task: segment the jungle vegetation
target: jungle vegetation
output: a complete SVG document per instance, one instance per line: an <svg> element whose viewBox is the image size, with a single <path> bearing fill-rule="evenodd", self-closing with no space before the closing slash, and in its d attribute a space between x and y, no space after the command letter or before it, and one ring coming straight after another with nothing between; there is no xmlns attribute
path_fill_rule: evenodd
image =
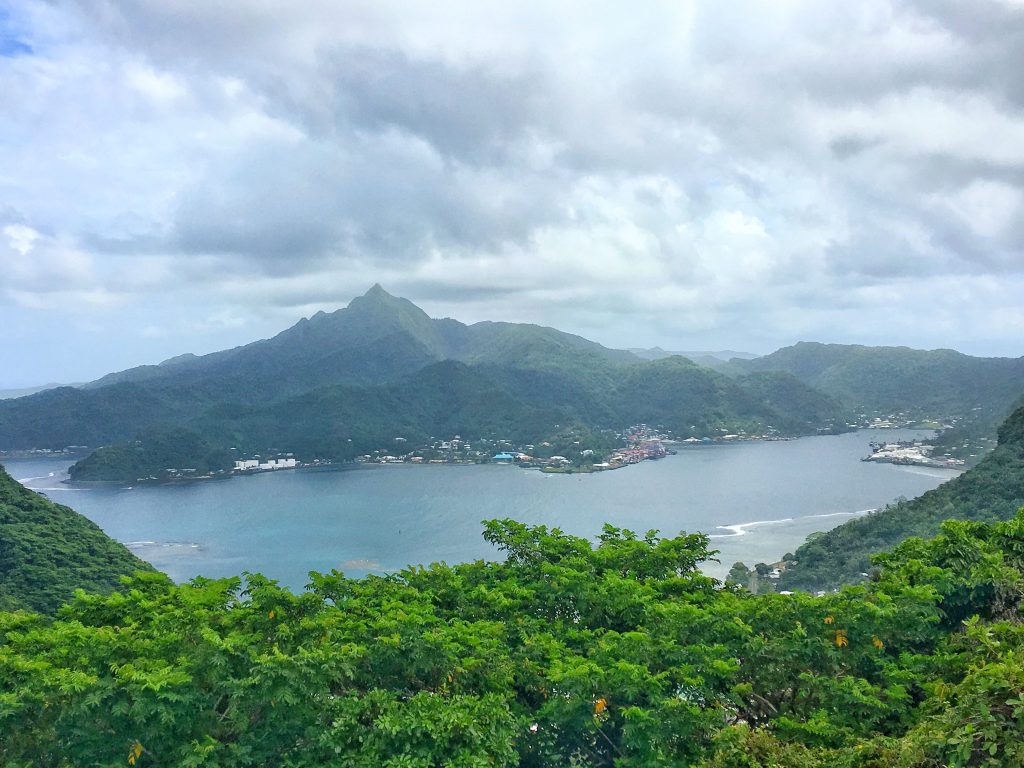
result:
<svg viewBox="0 0 1024 768"><path fill-rule="evenodd" d="M937 533L943 521L953 518L971 521L993 522L1010 518L1024 503L1024 408L1019 408L999 427L997 447L975 467L912 500L901 499L876 512L849 521L827 532L815 535L798 548L779 582L779 589L821 590L860 580L872 572L871 555L891 548L909 536L931 536Z"/></svg>
<svg viewBox="0 0 1024 768"><path fill-rule="evenodd" d="M28 490L15 480L0 465L0 609L27 608L43 613L52 613L79 589L102 593L111 591L119 586L119 577L152 568L122 545L112 540L96 525L68 507L54 503L42 495Z"/></svg>
<svg viewBox="0 0 1024 768"><path fill-rule="evenodd" d="M309 590L296 595L257 575L176 585L159 573L139 573L110 595L80 591L53 616L25 610L0 614L0 765L431 766L701 766L705 768L923 768L1020 765L1024 760L1024 615L1024 510L1003 523L947 522L932 540L910 539L879 559L874 580L817 598L806 593L755 595L700 574L699 565L713 554L704 535L640 535L608 526L596 542L508 520L488 521L483 533L504 555L504 561L407 569L389 576L352 580L337 572L310 575Z"/></svg>

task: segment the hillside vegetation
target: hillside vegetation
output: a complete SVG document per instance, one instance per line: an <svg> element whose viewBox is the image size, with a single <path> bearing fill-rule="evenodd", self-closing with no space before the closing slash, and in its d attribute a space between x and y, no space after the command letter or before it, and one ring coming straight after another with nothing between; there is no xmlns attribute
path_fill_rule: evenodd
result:
<svg viewBox="0 0 1024 768"><path fill-rule="evenodd" d="M731 370L740 372L782 371L795 376L805 383L864 411L886 413L905 412L909 414L936 417L968 414L975 408L986 413L998 413L1001 421L1024 392L1024 358L977 358L948 349L920 350L903 347L876 347L802 342L753 360L733 360L730 364Z"/></svg>
<svg viewBox="0 0 1024 768"><path fill-rule="evenodd" d="M345 460L391 444L397 436L414 445L432 436L501 439L538 444L567 426L591 434L644 422L660 425L682 437L771 430L794 435L842 429L847 415L836 400L781 372L730 377L675 356L646 362L628 352L608 349L578 336L535 325L483 322L468 326L451 319L433 320L415 305L375 287L341 311L313 315L271 339L201 357L186 354L155 366L144 366L105 377L82 388L62 388L0 403L0 450L107 446L74 468L75 479L130 481L164 474L168 468L220 469L231 466L229 448L248 453L282 450L306 459Z"/></svg>
<svg viewBox="0 0 1024 768"><path fill-rule="evenodd" d="M855 581L872 569L870 560L873 553L888 550L909 536L930 536L937 533L943 520L952 518L973 521L990 522L1009 519L1024 502L1024 408L1019 408L999 428L997 447L974 468L913 500L901 500L869 515L849 521L827 532L814 535L795 552L795 563L790 564L780 581L780 589L827 589Z"/></svg>
<svg viewBox="0 0 1024 768"><path fill-rule="evenodd" d="M543 371L467 365L453 361L437 363L399 381L374 387L330 386L267 405L217 405L178 420L181 426L155 425L146 428L135 441L100 448L71 468L73 479L129 481L162 474L170 467L204 470L231 468L231 447L246 454L274 448L291 452L303 460L322 458L342 461L392 445L396 436L412 446L424 444L433 436L461 435L469 439L505 439L519 443L540 442L569 425L582 434L604 429L605 449L613 445L615 428L638 423L657 424L681 436L715 434L743 429L755 434L772 428L791 435L834 429L843 419L835 402L786 375L756 375L735 380L697 366L682 357L632 365L618 374L593 381L564 370Z"/></svg>
<svg viewBox="0 0 1024 768"><path fill-rule="evenodd" d="M167 469L168 452L153 435L179 429L173 467L204 469L229 467L228 448L250 453L286 451L304 458L343 460L386 446L399 435L411 443L431 436L500 439L539 444L567 425L587 433L621 429L637 422L659 425L681 437L773 430L789 436L839 430L857 413L903 413L909 418L949 418L960 425L946 449L969 455L986 437L1024 391L1024 360L974 358L947 350L931 351L802 343L753 360L734 359L716 371L679 356L645 353L649 360L547 327L487 321L468 326L451 319L432 319L412 303L375 286L344 309L313 315L270 339L203 356L187 355L109 375L81 388L64 387L0 403L0 450L59 449L69 445L109 448L75 470L79 479L135 480Z"/></svg>
<svg viewBox="0 0 1024 768"><path fill-rule="evenodd" d="M1024 403L1024 358L978 358L947 349L919 350L902 347L876 347L802 342L753 360L734 359L722 369L734 374L773 371L789 373L814 389L833 397L855 415L886 417L901 414L904 418L952 423L957 427L940 436L934 443L938 450L966 460L969 465L989 450L998 426L1014 408Z"/></svg>
<svg viewBox="0 0 1024 768"><path fill-rule="evenodd" d="M659 766L821 768L1002 768L1023 763L1024 673L1018 659L1024 651L1024 513L1004 524L948 523L933 541L909 540L881 560L877 581L818 598L806 594L753 596L701 576L697 566L711 554L704 535L663 538L606 527L597 544L556 531L502 520L486 523L485 536L505 553L506 561L430 566L356 581L337 573L311 576L310 590L297 596L258 576L176 585L158 574L140 575L112 596L78 595L53 620L27 613L0 613L0 764L55 765L381 766Z"/></svg>
<svg viewBox="0 0 1024 768"><path fill-rule="evenodd" d="M123 546L107 537L100 528L70 508L52 502L40 494L27 490L0 467L0 606L10 610L20 607L43 613L52 613L79 588L98 593L107 593L119 587L119 577L153 569L150 565L139 559Z"/></svg>

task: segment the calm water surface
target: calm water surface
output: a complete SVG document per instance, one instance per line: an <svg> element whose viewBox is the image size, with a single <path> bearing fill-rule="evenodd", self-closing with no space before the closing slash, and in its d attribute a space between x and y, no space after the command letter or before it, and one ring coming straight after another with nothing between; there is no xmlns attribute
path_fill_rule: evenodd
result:
<svg viewBox="0 0 1024 768"><path fill-rule="evenodd" d="M799 545L809 533L830 528L900 496L914 497L956 475L953 471L860 462L872 440L904 439L929 433L900 430L877 430L780 442L753 442L680 448L677 455L610 472L587 475L549 475L508 466L369 466L334 471L296 470L188 484L131 488L73 488L63 483L67 460L12 460L5 463L14 478L83 514L176 580L260 572L298 590L308 583L308 571L338 568L352 577L438 561L453 563L498 555L481 537L481 520L508 517L527 523L544 523L578 535L595 536L604 522L642 532L654 528L665 534L702 531L711 535L721 563L709 563L705 571L721 578L735 560L773 562Z"/></svg>

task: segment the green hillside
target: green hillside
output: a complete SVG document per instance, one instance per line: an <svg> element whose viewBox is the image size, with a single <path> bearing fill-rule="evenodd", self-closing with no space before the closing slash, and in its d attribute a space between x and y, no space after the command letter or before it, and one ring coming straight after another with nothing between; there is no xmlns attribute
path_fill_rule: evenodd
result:
<svg viewBox="0 0 1024 768"><path fill-rule="evenodd" d="M752 433L761 433L771 428L787 434L812 434L819 431L843 428L843 410L834 399L815 391L788 374L761 374L732 378L703 367L683 357L669 357L632 366L625 370L617 386L619 415L626 423L641 422L664 425L680 437L722 434L722 430L744 429Z"/></svg>
<svg viewBox="0 0 1024 768"><path fill-rule="evenodd" d="M399 434L413 438L448 433L540 441L558 424L570 423L588 430L619 429L637 422L659 424L683 437L770 430L795 435L842 429L846 420L864 412L959 420L959 432L951 433L949 451L970 453L1024 392L1024 360L974 358L946 350L929 351L802 343L753 360L735 359L724 366L729 376L675 355L646 361L629 352L609 349L574 335L535 325L487 322L466 325L450 319L433 319L410 302L375 287L342 310L314 315L270 339L204 356L182 355L157 366L144 366L108 376L81 388L61 388L0 403L0 451L73 445L130 447L150 430L176 426L198 435L195 448L184 452L190 463L213 467L206 457L231 447L258 451L277 449L336 459L349 458ZM97 460L85 475L113 479L115 473L95 471L102 466L137 464L137 469L153 468L157 457L140 455L137 447L123 450L117 461Z"/></svg>
<svg viewBox="0 0 1024 768"><path fill-rule="evenodd" d="M989 522L1009 519L1024 503L1024 408L1019 408L999 428L997 447L974 468L913 500L901 500L879 511L848 522L828 532L814 535L795 552L796 562L785 571L779 585L781 589L826 589L859 580L862 574L872 571L871 555L891 548L909 536L931 536L937 533L943 520L954 519Z"/></svg>
<svg viewBox="0 0 1024 768"><path fill-rule="evenodd" d="M857 409L871 413L897 413L935 417L965 416L978 408L978 417L998 413L1001 421L1024 392L1024 358L977 358L951 350L919 350L902 347L875 347L802 342L756 359L731 361L730 369L737 372L782 371L792 374L807 384L839 399Z"/></svg>
<svg viewBox="0 0 1024 768"><path fill-rule="evenodd" d="M141 575L114 596L78 595L54 619L0 611L0 761L2 765L219 766L223 768L332 766L440 768L444 766L778 768L1000 768L1024 765L1024 611L1024 509L1017 518L997 525L949 522L933 541L909 540L883 560L877 581L828 595L752 595L702 576L698 566L711 555L706 535L637 535L607 525L597 542L507 520L488 521L483 535L505 555L504 561L409 568L387 577L347 578L341 573L311 574L310 590L296 596L258 575L177 585L158 573Z"/></svg>
<svg viewBox="0 0 1024 768"><path fill-rule="evenodd" d="M432 365L446 360L496 368L512 368L541 379L554 376L591 392L606 387L617 368L639 360L626 352L611 350L577 336L538 326L483 322L469 327L451 319L433 320L408 300L392 296L376 285L365 295L353 300L348 307L332 313L318 313L270 339L204 356L182 355L155 366L144 366L106 376L81 388L65 387L18 399L0 401L0 451L85 445L94 446L137 440L146 428L161 424L181 424L202 419L207 412L229 406L245 408L283 402L327 387L370 388L401 382Z"/></svg>
<svg viewBox="0 0 1024 768"><path fill-rule="evenodd" d="M150 565L139 559L123 546L109 538L100 528L68 507L53 503L40 494L27 490L0 467L0 607L11 609L22 607L44 613L52 613L62 604L70 599L75 589L106 593L118 588L120 576L153 569Z"/></svg>
<svg viewBox="0 0 1024 768"><path fill-rule="evenodd" d="M637 358L625 352L611 350L576 336L536 325L484 322L469 326L450 319L433 319L407 299L394 297L377 284L364 295L356 298L346 307L331 313L319 312L269 339L200 357L185 355L156 366L145 366L106 376L85 387L96 390L114 383L130 381L175 388L199 388L216 402L251 402L253 398L266 402L332 385L368 386L397 380L434 363L446 360L537 368L573 363L587 369L613 362L636 362Z"/></svg>
<svg viewBox="0 0 1024 768"><path fill-rule="evenodd" d="M771 428L791 434L806 434L843 424L837 404L785 374L757 375L734 380L678 357L624 367L608 366L577 372L571 367L549 366L542 370L445 362L433 364L396 382L369 387L343 386L327 387L266 405L214 404L180 419L178 424L150 426L140 432L137 439L100 448L71 468L73 479L133 482L140 478L165 477L167 468L192 468L201 472L232 467L231 447L243 453L258 453L274 448L291 452L304 461L315 459L347 460L394 444L394 438L402 437L410 448L423 444L434 436L461 435L468 440L509 440L516 443L539 442L569 427L584 432L607 430L605 447L611 447L614 429L641 422L661 425L683 436L713 434L744 429L759 433Z"/></svg>

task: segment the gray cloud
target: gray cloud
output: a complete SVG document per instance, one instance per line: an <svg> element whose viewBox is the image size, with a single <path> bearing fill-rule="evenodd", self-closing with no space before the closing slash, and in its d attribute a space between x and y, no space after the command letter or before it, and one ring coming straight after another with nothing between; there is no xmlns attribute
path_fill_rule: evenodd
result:
<svg viewBox="0 0 1024 768"><path fill-rule="evenodd" d="M769 347L808 337L853 341L851 319L859 310L873 319L858 326L873 339L938 347L951 339L948 326L906 328L903 316L974 317L977 339L958 330L963 347L1021 353L1017 290L1024 274L1024 10L1010 1L938 2L651 4L626 10L615 4L477 4L441 9L434 4L313 0L289 8L255 1L223 5L200 0L66 0L19 5L0 31L28 48L0 59L0 91L8 118L0 129L0 204L16 212L19 225L39 233L43 267L20 266L7 287L8 312L27 312L70 282L110 310L88 320L113 329L126 306L152 314L150 339L176 339L160 356L226 340L238 342L316 308L333 308L377 280L444 315L555 323L624 345ZM194 315L233 319L194 323Z"/></svg>

